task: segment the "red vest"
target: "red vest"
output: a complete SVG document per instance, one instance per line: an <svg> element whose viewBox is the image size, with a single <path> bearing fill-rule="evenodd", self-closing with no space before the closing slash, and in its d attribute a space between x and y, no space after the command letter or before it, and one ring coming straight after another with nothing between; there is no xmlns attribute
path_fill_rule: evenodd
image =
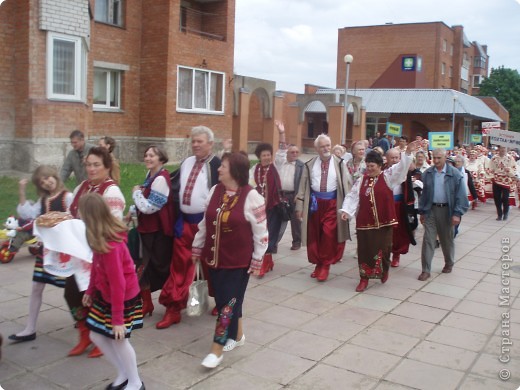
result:
<svg viewBox="0 0 520 390"><path fill-rule="evenodd" d="M107 178L104 182L96 186L91 185L88 179L82 182L79 189L74 198L69 210L71 214L74 218L79 218L78 214L79 200L83 194L89 193L94 192L92 193L97 193L102 196L108 187L116 184L111 178Z"/></svg>
<svg viewBox="0 0 520 390"><path fill-rule="evenodd" d="M174 213L173 210L173 193L171 189L171 185L170 174L166 169L162 169L156 177L163 176L170 187L167 203L157 212L152 214L146 214L138 212L138 231L141 233L152 233L160 231L167 236L173 236ZM144 198L148 198L151 192L151 188L152 182L147 186L142 190Z"/></svg>
<svg viewBox="0 0 520 390"><path fill-rule="evenodd" d="M395 225L398 223L395 212L393 192L385 182L383 171L378 177L374 178L364 175L362 179L359 196L359 209L356 221L356 228L361 230L376 229L387 226Z"/></svg>
<svg viewBox="0 0 520 390"><path fill-rule="evenodd" d="M248 193L253 189L249 185L242 187L236 203L228 213L224 212L219 212L223 202L223 195L225 192L225 186L219 183L216 187L206 210L205 218L206 230L206 237L201 257L211 268L247 268L250 264L253 252L253 235L250 223L244 218L244 206Z"/></svg>

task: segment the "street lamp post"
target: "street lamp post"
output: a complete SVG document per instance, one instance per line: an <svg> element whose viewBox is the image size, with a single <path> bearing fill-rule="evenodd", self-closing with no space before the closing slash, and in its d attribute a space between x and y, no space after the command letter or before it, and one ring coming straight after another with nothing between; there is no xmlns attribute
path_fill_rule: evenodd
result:
<svg viewBox="0 0 520 390"><path fill-rule="evenodd" d="M348 89L349 75L350 65L353 61L353 56L349 54L344 56L344 61L346 64L346 74L345 85L344 104L342 121L341 134L341 144L344 145L346 141L347 123L348 96Z"/></svg>
<svg viewBox="0 0 520 390"><path fill-rule="evenodd" d="M454 94L453 97L453 103L452 120L452 127L451 131L452 131L454 137L455 123L455 111L457 99L457 95Z"/></svg>

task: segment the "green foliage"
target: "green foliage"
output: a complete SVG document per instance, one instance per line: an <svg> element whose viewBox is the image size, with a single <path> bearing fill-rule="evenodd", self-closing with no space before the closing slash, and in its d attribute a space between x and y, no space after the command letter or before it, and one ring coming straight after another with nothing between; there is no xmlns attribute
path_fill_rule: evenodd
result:
<svg viewBox="0 0 520 390"><path fill-rule="evenodd" d="M492 68L489 77L483 80L480 86L479 96L493 96L509 111L510 119L508 126L508 130L520 131L520 75L517 70L508 68L500 67L496 68Z"/></svg>
<svg viewBox="0 0 520 390"><path fill-rule="evenodd" d="M3 228L3 224L9 215L16 215L16 207L18 203L18 182L22 177L12 177L0 176L0 196L3 200L0 204L0 229ZM143 164L129 164L121 163L121 180L120 187L126 199L127 208L133 204L131 193L132 187L143 183L147 172ZM28 184L27 189L27 198L34 201L38 198L34 186ZM65 184L68 189L72 192L76 186L76 180L71 177ZM167 169L171 172L179 166L168 166Z"/></svg>

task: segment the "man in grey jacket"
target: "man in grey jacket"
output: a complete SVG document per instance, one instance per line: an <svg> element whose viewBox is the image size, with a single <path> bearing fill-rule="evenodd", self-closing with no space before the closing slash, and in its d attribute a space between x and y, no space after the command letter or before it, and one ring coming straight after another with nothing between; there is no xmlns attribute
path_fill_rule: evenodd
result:
<svg viewBox="0 0 520 390"><path fill-rule="evenodd" d="M61 170L60 176L63 182L65 182L73 172L77 183L79 184L87 179L86 169L84 164L84 160L92 146L94 145L86 144L84 134L79 130L73 130L69 137L73 149L67 155Z"/></svg>
<svg viewBox="0 0 520 390"><path fill-rule="evenodd" d="M453 226L459 224L462 215L467 211L469 206L464 178L460 171L446 163L446 150L436 148L433 152L433 165L422 174L423 190L419 202L420 223L424 225L425 232L423 240L421 256L422 266L422 271L417 280L424 281L430 277L432 259L434 254L436 237L438 235L445 262L442 273L451 273L454 263L454 233Z"/></svg>

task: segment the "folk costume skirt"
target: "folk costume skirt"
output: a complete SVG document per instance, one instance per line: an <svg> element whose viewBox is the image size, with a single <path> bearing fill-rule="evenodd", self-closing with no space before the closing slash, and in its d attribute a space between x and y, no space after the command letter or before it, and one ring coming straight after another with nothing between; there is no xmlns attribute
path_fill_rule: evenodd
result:
<svg viewBox="0 0 520 390"><path fill-rule="evenodd" d="M368 279L381 279L383 272L389 271L390 261L390 256L392 249L393 226L389 226L378 229L362 230L357 229L358 249L358 261L360 277Z"/></svg>
<svg viewBox="0 0 520 390"><path fill-rule="evenodd" d="M60 288L65 288L66 278L53 275L45 271L44 266L43 256L41 251L43 248L41 247L39 252L36 257L33 273L33 281L41 283L50 284Z"/></svg>
<svg viewBox="0 0 520 390"><path fill-rule="evenodd" d="M111 304L103 299L100 293L98 291L93 298L93 303L90 309L86 322L87 326L90 330L110 338L115 339L113 330L112 317L112 311ZM143 326L142 301L140 294L136 295L138 296L124 302L124 310L123 314L124 324L126 331L125 337L129 338L132 330L142 328Z"/></svg>

